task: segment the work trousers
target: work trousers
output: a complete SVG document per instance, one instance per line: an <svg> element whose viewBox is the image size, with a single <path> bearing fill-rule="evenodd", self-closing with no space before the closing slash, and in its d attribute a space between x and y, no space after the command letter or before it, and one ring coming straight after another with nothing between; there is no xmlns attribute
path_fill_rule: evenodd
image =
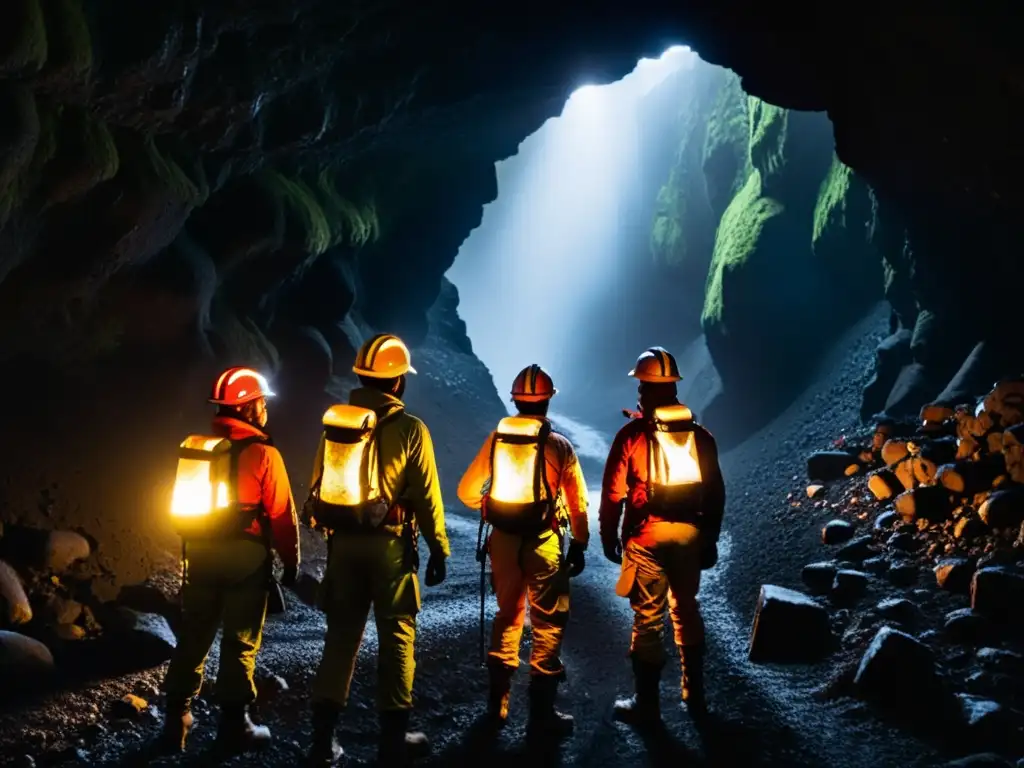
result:
<svg viewBox="0 0 1024 768"><path fill-rule="evenodd" d="M645 524L635 537L629 540L624 550L621 576L616 592L621 596L628 596L634 615L630 652L637 660L657 666L665 664L663 641L666 605L669 611L677 647L702 645L704 641L704 625L697 598L700 583L701 541L699 529L688 523L653 521Z"/></svg>
<svg viewBox="0 0 1024 768"><path fill-rule="evenodd" d="M222 630L216 696L221 705L247 705L256 699L254 672L267 608L269 577L269 553L263 543L246 539L192 543L187 546L187 581L182 590L182 619L176 647L165 677L164 688L168 699L189 700L201 690L206 660L218 629Z"/></svg>
<svg viewBox="0 0 1024 768"><path fill-rule="evenodd" d="M371 607L373 611L378 635L378 671L377 706L380 711L408 709L412 707L412 692L415 669L414 647L417 615L420 608L420 592L417 574L410 570L405 555L406 543L403 539L380 532L363 534L336 534L331 544L331 551L324 580L323 606L326 614L327 630L322 657L313 689L313 701L328 701L342 707L347 704L357 656Z"/></svg>
<svg viewBox="0 0 1024 768"><path fill-rule="evenodd" d="M528 598L532 630L532 643L530 659L531 675L557 675L563 672L559 654L569 614L569 576L561 561L561 541L559 536L550 531L535 537L516 536L493 530L489 540L489 550L492 566L492 581L497 597L497 613L493 623L489 658L514 669L519 665L519 648L525 620Z"/></svg>

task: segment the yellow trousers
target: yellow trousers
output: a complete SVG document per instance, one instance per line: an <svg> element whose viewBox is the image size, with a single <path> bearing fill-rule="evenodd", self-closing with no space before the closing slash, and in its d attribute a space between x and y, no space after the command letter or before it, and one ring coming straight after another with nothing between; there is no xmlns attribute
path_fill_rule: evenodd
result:
<svg viewBox="0 0 1024 768"><path fill-rule="evenodd" d="M569 616L569 579L566 569L561 567L560 537L550 531L538 537L521 537L494 530L489 540L493 585L496 593L498 610L493 625L489 658L514 669L519 663L519 648L525 620L527 598L529 602L532 628L532 643L530 661L532 675L560 675L563 669L559 656L564 632Z"/></svg>
<svg viewBox="0 0 1024 768"><path fill-rule="evenodd" d="M178 643L165 677L164 686L168 699L187 700L200 692L206 660L218 629L222 629L219 670L217 677L217 698L222 705L245 705L255 700L254 672L267 607L269 574L267 569L269 553L263 544L255 541L239 539L217 542L194 542L187 545L188 579L182 591L182 622L177 639Z"/></svg>
<svg viewBox="0 0 1024 768"><path fill-rule="evenodd" d="M326 614L327 630L322 657L313 689L313 701L329 701L341 706L347 705L357 655L372 606L378 635L378 671L377 704L381 711L412 708L412 690L415 670L414 647L417 614L420 608L420 591L416 573L408 570L405 560L405 541L383 533L335 535L324 580L323 606Z"/></svg>
<svg viewBox="0 0 1024 768"><path fill-rule="evenodd" d="M622 571L617 591L622 596L628 596L634 615L630 652L637 659L653 665L662 665L665 661L663 642L666 606L670 615L677 647L702 645L704 641L704 625L697 598L700 582L701 543L699 530L691 524L668 522L648 522L638 535L627 543L623 555Z"/></svg>

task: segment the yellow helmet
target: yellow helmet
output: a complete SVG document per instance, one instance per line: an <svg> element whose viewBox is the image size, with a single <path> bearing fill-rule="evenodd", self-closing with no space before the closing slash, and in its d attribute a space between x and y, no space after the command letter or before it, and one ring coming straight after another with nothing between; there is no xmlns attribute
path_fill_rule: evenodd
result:
<svg viewBox="0 0 1024 768"><path fill-rule="evenodd" d="M514 380L511 392L512 399L527 402L539 402L547 400L554 396L557 391L554 387L552 377L537 364L532 364L521 371Z"/></svg>
<svg viewBox="0 0 1024 768"><path fill-rule="evenodd" d="M361 347L356 357L352 370L359 375L375 378L396 378L407 373L415 374L416 370L412 367L410 353L406 345L396 336L389 334L379 334L365 342Z"/></svg>
<svg viewBox="0 0 1024 768"><path fill-rule="evenodd" d="M661 346L647 348L638 358L634 368L627 374L643 382L656 383L676 382L682 380L675 358Z"/></svg>

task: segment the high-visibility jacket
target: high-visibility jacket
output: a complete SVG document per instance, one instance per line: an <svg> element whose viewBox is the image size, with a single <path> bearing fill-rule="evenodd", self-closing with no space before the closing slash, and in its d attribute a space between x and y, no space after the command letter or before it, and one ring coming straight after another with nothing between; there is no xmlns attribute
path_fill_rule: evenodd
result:
<svg viewBox="0 0 1024 768"><path fill-rule="evenodd" d="M577 456L570 441L559 433L551 432L546 442L544 455L547 484L556 500L556 505L564 505L573 539L586 546L589 540L589 530L587 514L588 503L587 488ZM458 495L463 504L472 509L482 509L485 485L491 478L491 451L496 432L492 432L485 441L477 455L464 474L458 489Z"/></svg>
<svg viewBox="0 0 1024 768"><path fill-rule="evenodd" d="M647 499L648 465L648 438L650 423L644 418L635 418L622 427L613 441L604 471L599 518L602 542L614 541L618 537L619 524L625 514L622 529L622 536L624 540L640 534L643 523L662 519L649 510L645 510ZM693 429L701 475L701 491L700 528L705 541L713 543L718 540L725 503L725 488L718 460L717 446L712 434L695 422Z"/></svg>
<svg viewBox="0 0 1024 768"><path fill-rule="evenodd" d="M402 410L379 424L376 440L379 452L379 479L381 496L392 506L382 525L383 530L400 534L406 515L411 513L416 524L431 551L451 555L445 524L444 508L432 440L428 428L420 419ZM372 388L360 387L350 392L349 404L377 411L379 416L405 406L400 399ZM325 440L321 437L310 486L316 488L322 473Z"/></svg>
<svg viewBox="0 0 1024 768"><path fill-rule="evenodd" d="M300 559L298 520L289 480L282 456L276 448L268 444L254 443L242 450L238 459L237 493L240 507L245 511L262 507L266 516L257 516L245 532L262 539L264 520L269 520L271 542L285 567L297 567ZM235 441L256 437L268 437L259 428L242 420L228 417L216 417L213 422L213 434Z"/></svg>

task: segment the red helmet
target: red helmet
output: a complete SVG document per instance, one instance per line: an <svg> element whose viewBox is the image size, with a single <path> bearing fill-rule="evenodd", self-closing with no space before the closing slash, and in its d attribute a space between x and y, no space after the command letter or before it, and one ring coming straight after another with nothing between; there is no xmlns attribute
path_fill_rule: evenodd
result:
<svg viewBox="0 0 1024 768"><path fill-rule="evenodd" d="M539 402L551 399L557 392L553 385L553 381L549 374L536 364L532 364L519 373L513 383L511 393L512 399L524 402Z"/></svg>
<svg viewBox="0 0 1024 768"><path fill-rule="evenodd" d="M215 381L209 402L219 405L236 406L266 397L273 397L275 393L271 391L265 377L253 369L245 367L233 367L224 371Z"/></svg>

